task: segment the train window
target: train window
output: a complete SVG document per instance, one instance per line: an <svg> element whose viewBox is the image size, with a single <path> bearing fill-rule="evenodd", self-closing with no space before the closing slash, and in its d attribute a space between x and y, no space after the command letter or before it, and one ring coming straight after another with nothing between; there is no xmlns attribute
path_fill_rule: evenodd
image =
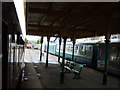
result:
<svg viewBox="0 0 120 90"><path fill-rule="evenodd" d="M87 49L86 50L87 47L85 45L85 55L86 57L86 53Z"/></svg>
<svg viewBox="0 0 120 90"><path fill-rule="evenodd" d="M75 46L75 54L78 54L79 48L78 46Z"/></svg>
<svg viewBox="0 0 120 90"><path fill-rule="evenodd" d="M59 50L59 46L58 44L56 50L58 51Z"/></svg>
<svg viewBox="0 0 120 90"><path fill-rule="evenodd" d="M68 52L70 52L70 46L67 47Z"/></svg>
<svg viewBox="0 0 120 90"><path fill-rule="evenodd" d="M99 49L99 55L101 58L102 54L102 49Z"/></svg>
<svg viewBox="0 0 120 90"><path fill-rule="evenodd" d="M73 48L73 46L70 47L70 52L72 52Z"/></svg>
<svg viewBox="0 0 120 90"><path fill-rule="evenodd" d="M85 46L84 45L79 47L81 51L85 51Z"/></svg>
<svg viewBox="0 0 120 90"><path fill-rule="evenodd" d="M113 60L111 61L116 60L117 50L117 48L115 47L111 47L110 52L110 60Z"/></svg>
<svg viewBox="0 0 120 90"><path fill-rule="evenodd" d="M63 51L63 45L61 45L61 50L59 51Z"/></svg>
<svg viewBox="0 0 120 90"><path fill-rule="evenodd" d="M117 52L117 59L119 62L120 65L120 47L118 47Z"/></svg>
<svg viewBox="0 0 120 90"><path fill-rule="evenodd" d="M92 59L93 49L91 46L87 46L86 54L86 58Z"/></svg>
<svg viewBox="0 0 120 90"><path fill-rule="evenodd" d="M71 52L70 49L70 45L66 45L66 52L70 53Z"/></svg>
<svg viewBox="0 0 120 90"><path fill-rule="evenodd" d="M76 55L77 52L77 46L75 46L75 50L74 51Z"/></svg>
<svg viewBox="0 0 120 90"><path fill-rule="evenodd" d="M89 47L89 50L91 50L91 47Z"/></svg>
<svg viewBox="0 0 120 90"><path fill-rule="evenodd" d="M109 59L108 64L110 67L119 68L120 68L120 48L118 47L111 47L110 54L110 61Z"/></svg>
<svg viewBox="0 0 120 90"><path fill-rule="evenodd" d="M80 45L78 51L79 49L79 52L80 56L85 57L85 45Z"/></svg>
<svg viewBox="0 0 120 90"><path fill-rule="evenodd" d="M80 50L84 51L82 50L84 50L83 46L80 46Z"/></svg>

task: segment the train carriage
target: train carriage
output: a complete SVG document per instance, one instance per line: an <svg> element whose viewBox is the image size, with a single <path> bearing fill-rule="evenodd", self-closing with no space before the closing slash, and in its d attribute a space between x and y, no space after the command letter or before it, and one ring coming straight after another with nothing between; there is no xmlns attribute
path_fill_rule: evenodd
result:
<svg viewBox="0 0 120 90"><path fill-rule="evenodd" d="M97 42L92 42L76 43L74 49L75 47L74 54L74 59L76 62L85 64L89 67L94 68L92 69L104 70L105 58L105 43L103 42L99 43L101 42L95 41ZM111 42L109 45L108 59L108 63L107 72L110 74L120 77L120 43L118 42ZM68 42L66 43L65 58L70 60L71 58L72 60L72 54L73 46L72 42ZM59 44L55 43L52 42L52 44L50 43L49 53L56 54L54 55L59 55ZM63 43L61 45L60 54L61 58L63 55Z"/></svg>
<svg viewBox="0 0 120 90"><path fill-rule="evenodd" d="M110 43L109 47L107 48L109 48L108 57L108 68L107 69L108 73L113 74L119 77L120 77L120 43ZM97 67L102 69L103 70L104 69L105 57L105 51L106 53L105 48L105 44L100 44L99 47L98 57L97 62Z"/></svg>
<svg viewBox="0 0 120 90"><path fill-rule="evenodd" d="M2 72L0 76L2 75L2 88L3 90L10 89L14 89L19 88L20 82L21 82L23 77L22 78L22 74L24 69L25 64L24 61L24 40L23 40L20 26L15 8L14 4L13 2L7 3L8 2L4 2L3 1L2 6L4 8L2 15L3 13L2 22L2 31L1 29L2 35L1 39L2 45ZM7 14L8 16L6 19Z"/></svg>

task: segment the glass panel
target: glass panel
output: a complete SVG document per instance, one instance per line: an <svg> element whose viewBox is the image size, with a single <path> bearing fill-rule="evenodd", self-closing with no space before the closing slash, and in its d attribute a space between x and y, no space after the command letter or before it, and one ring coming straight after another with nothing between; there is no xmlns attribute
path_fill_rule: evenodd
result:
<svg viewBox="0 0 120 90"><path fill-rule="evenodd" d="M80 45L79 48L79 52L80 56L86 57L86 46L84 45Z"/></svg>
<svg viewBox="0 0 120 90"><path fill-rule="evenodd" d="M87 47L86 56L88 59L92 59L93 47L90 45Z"/></svg>
<svg viewBox="0 0 120 90"><path fill-rule="evenodd" d="M115 69L119 69L120 67L120 47L114 46L110 48L110 60L108 61L109 67Z"/></svg>

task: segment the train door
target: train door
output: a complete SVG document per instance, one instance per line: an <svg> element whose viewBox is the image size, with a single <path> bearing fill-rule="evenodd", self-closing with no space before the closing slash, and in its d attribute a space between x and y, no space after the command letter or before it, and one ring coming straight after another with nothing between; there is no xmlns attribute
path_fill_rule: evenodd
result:
<svg viewBox="0 0 120 90"><path fill-rule="evenodd" d="M92 60L92 66L96 68L97 67L97 63L98 51L98 46L94 45L93 47L93 51Z"/></svg>
<svg viewBox="0 0 120 90"><path fill-rule="evenodd" d="M120 46L119 48L120 44L118 43L111 45L110 48L109 54L108 67L108 72L120 77Z"/></svg>
<svg viewBox="0 0 120 90"><path fill-rule="evenodd" d="M98 50L99 48L98 53L97 64L97 68L103 69L104 67L105 55L105 51L106 53L105 49L105 45L103 44L99 44L99 46Z"/></svg>
<svg viewBox="0 0 120 90"><path fill-rule="evenodd" d="M92 62L93 50L93 46L91 45L85 45L87 46L86 49L86 63L91 66L92 66Z"/></svg>

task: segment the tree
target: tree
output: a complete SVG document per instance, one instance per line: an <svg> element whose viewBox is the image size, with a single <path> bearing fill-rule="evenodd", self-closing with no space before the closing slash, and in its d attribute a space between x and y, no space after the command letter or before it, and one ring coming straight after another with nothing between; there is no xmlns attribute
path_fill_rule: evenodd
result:
<svg viewBox="0 0 120 90"><path fill-rule="evenodd" d="M40 44L41 41L39 40L37 40L37 44Z"/></svg>
<svg viewBox="0 0 120 90"><path fill-rule="evenodd" d="M25 41L23 42L25 42L25 46L28 46L26 45L30 43L29 42L25 37Z"/></svg>
<svg viewBox="0 0 120 90"><path fill-rule="evenodd" d="M33 44L40 44L41 42L42 41L38 40Z"/></svg>

